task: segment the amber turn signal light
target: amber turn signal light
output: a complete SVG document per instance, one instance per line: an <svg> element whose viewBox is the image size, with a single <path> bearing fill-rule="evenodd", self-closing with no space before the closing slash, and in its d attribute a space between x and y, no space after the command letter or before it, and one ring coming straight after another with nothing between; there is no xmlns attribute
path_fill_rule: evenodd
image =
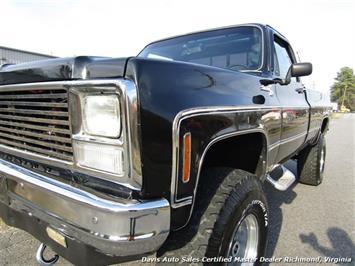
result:
<svg viewBox="0 0 355 266"><path fill-rule="evenodd" d="M186 133L183 138L183 172L182 181L185 183L189 182L190 178L190 174L191 158L191 135L190 133Z"/></svg>

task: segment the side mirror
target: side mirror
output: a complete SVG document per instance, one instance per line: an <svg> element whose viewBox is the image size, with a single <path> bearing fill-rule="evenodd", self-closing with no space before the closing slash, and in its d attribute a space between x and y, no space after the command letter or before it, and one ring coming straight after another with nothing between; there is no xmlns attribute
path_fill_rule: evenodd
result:
<svg viewBox="0 0 355 266"><path fill-rule="evenodd" d="M312 64L310 63L294 63L296 64L292 64L290 68L291 68L291 77L296 77L307 76L311 74L312 72Z"/></svg>
<svg viewBox="0 0 355 266"><path fill-rule="evenodd" d="M310 63L295 63L290 66L285 78L285 79L276 78L274 79L262 79L261 78L260 83L265 86L272 84L275 84L286 85L290 84L292 76L293 77L298 77L310 75L312 72L312 64Z"/></svg>
<svg viewBox="0 0 355 266"><path fill-rule="evenodd" d="M312 72L312 64L310 63L295 63L291 65L288 71L285 80L280 84L282 85L286 85L290 84L291 80L291 77L298 77L310 75Z"/></svg>

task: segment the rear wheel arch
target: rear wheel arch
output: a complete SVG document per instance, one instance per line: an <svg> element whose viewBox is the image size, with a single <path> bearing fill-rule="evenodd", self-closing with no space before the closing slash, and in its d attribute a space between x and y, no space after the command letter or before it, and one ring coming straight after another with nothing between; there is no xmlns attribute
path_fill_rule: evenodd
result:
<svg viewBox="0 0 355 266"><path fill-rule="evenodd" d="M297 165L297 170L299 177L299 182L310 185L317 186L322 183L324 173L324 169L326 152L326 145L324 135L325 134L321 133L315 145L312 146L310 145L303 149L298 156Z"/></svg>
<svg viewBox="0 0 355 266"><path fill-rule="evenodd" d="M329 118L327 117L325 117L322 122L321 129L321 133L323 134L328 130L329 124Z"/></svg>
<svg viewBox="0 0 355 266"><path fill-rule="evenodd" d="M311 142L310 145L313 146L317 144L321 136L321 135L325 135L327 131L329 128L329 117L325 117L322 121L320 129L317 134ZM309 146L304 147L306 148Z"/></svg>

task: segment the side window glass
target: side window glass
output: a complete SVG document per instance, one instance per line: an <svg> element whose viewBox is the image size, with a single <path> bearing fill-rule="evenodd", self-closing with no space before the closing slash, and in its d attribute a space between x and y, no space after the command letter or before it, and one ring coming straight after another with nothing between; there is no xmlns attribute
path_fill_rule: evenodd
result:
<svg viewBox="0 0 355 266"><path fill-rule="evenodd" d="M287 48L275 40L274 43L275 50L274 53L274 62L275 74L282 78L285 78L288 70L292 63L292 61L288 53Z"/></svg>

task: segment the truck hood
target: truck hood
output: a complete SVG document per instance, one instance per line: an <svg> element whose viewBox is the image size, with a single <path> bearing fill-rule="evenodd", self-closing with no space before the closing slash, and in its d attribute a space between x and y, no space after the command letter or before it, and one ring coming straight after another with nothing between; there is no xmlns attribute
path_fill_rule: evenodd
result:
<svg viewBox="0 0 355 266"><path fill-rule="evenodd" d="M62 58L45 60L20 64L14 65L5 65L0 68L0 85L37 82L54 81L71 80L101 78L108 78L123 77L126 63L129 58L110 58L100 57L78 56L80 57Z"/></svg>

